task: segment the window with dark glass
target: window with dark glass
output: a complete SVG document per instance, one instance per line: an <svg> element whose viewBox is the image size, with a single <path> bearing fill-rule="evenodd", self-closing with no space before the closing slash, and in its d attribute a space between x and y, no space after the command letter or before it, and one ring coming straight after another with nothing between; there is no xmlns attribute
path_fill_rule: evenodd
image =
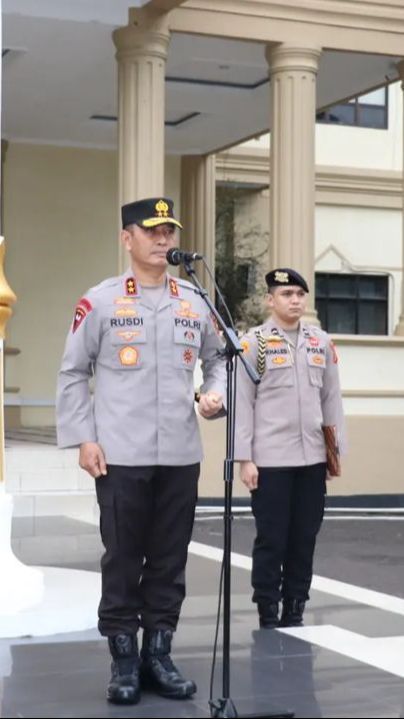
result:
<svg viewBox="0 0 404 719"><path fill-rule="evenodd" d="M388 277L384 275L356 274L316 273L315 283L316 291L316 308L323 329L331 333L385 335L388 331Z"/></svg>
<svg viewBox="0 0 404 719"><path fill-rule="evenodd" d="M317 113L316 120L320 123L346 125L379 129L387 129L388 125L388 87L383 87L352 99L344 103L338 104Z"/></svg>

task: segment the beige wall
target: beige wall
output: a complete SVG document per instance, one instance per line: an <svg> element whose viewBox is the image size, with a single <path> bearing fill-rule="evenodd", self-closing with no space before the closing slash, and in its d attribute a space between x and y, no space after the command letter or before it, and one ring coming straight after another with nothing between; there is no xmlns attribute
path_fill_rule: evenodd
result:
<svg viewBox="0 0 404 719"><path fill-rule="evenodd" d="M13 375L9 359L9 382L20 385L22 401L37 403L52 403L54 399L56 373L66 334L75 304L87 288L110 274L115 274L117 266L116 197L116 163L114 154L102 151L17 144L10 144L7 154L4 179L4 229L7 250L6 261L7 278L19 298L13 316L9 324L8 342L22 351L18 361L18 380ZM42 409L39 422L53 422L53 410ZM28 407L23 409L23 422L33 421L33 414Z"/></svg>
<svg viewBox="0 0 404 719"><path fill-rule="evenodd" d="M327 487L328 494L343 496L358 494L403 494L404 488L402 465L402 439L404 435L404 416L396 417L386 416L382 418L365 416L348 416L347 421L347 428L349 451L342 464L343 473L341 477L328 482ZM201 422L202 433L209 451L203 465L199 491L200 497L222 497L224 493L223 479L223 463L220 459L224 456L225 440L225 424L223 419L213 422ZM248 497L248 492L239 479L238 465L235 465L234 497Z"/></svg>
<svg viewBox="0 0 404 719"><path fill-rule="evenodd" d="M21 388L20 397L23 403L22 420L24 424L53 424L55 381L65 338L76 302L87 288L118 272L117 155L109 151L21 144L10 144L7 154L4 175L4 232L6 240L6 271L8 279L19 299L8 327L8 344L21 349L20 357L7 359L7 385L17 385ZM167 164L167 192L179 203L180 158L169 158Z"/></svg>

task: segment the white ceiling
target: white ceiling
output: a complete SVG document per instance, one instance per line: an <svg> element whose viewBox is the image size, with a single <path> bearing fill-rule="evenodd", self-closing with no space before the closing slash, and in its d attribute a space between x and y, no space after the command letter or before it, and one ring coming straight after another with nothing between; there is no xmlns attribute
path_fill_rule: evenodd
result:
<svg viewBox="0 0 404 719"><path fill-rule="evenodd" d="M116 62L111 33L117 27L126 24L128 7L144 4L142 0L3 0L3 50L11 50L3 59L3 136L12 140L111 148L116 146L116 122L112 119L90 119L94 114L113 119L117 111ZM267 131L269 122L269 87L263 46L256 43L174 34L170 45L166 76L166 122L179 124L166 126L167 152L175 154L203 153L234 144L245 138ZM326 106L397 78L395 63L398 58L326 51L321 57L317 88L318 108Z"/></svg>

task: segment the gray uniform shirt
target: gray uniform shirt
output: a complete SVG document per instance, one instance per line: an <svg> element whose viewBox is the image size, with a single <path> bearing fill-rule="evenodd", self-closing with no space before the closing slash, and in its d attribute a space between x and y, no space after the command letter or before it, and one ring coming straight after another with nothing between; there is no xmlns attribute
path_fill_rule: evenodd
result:
<svg viewBox="0 0 404 719"><path fill-rule="evenodd" d="M328 335L316 326L301 324L294 352L285 332L270 320L260 327L250 331L242 339L246 359L255 367L257 363L258 347L257 331L261 332L266 342L265 369L258 388L249 379L242 364L238 362L236 417L235 460L252 460L256 465L269 467L302 466L325 462L326 456L322 425L336 425L341 452L345 452L345 431L336 352Z"/></svg>
<svg viewBox="0 0 404 719"><path fill-rule="evenodd" d="M104 450L107 463L130 466L159 465L184 465L199 462L203 456L194 402L193 372L197 358L201 357L204 382L201 392L215 391L225 397L225 360L220 353L222 342L216 331L207 307L190 282L169 277L158 307L142 293L140 285L129 270L124 275L106 280L90 290L77 306L74 321L68 336L58 380L57 401L57 423L58 443L60 447L77 446L84 442L98 442ZM94 398L90 396L89 381L94 374Z"/></svg>

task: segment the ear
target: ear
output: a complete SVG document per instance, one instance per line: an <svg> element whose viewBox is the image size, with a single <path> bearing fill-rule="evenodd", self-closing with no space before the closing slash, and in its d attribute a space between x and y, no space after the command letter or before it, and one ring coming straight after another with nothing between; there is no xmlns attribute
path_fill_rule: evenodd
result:
<svg viewBox="0 0 404 719"><path fill-rule="evenodd" d="M267 299L267 304L269 308L270 309L272 310L274 305L273 303L274 297L273 299L273 294L270 292L269 291L266 297Z"/></svg>
<svg viewBox="0 0 404 719"><path fill-rule="evenodd" d="M130 233L125 229L124 228L121 232L121 241L123 245L127 250L131 250L131 245L132 237Z"/></svg>

